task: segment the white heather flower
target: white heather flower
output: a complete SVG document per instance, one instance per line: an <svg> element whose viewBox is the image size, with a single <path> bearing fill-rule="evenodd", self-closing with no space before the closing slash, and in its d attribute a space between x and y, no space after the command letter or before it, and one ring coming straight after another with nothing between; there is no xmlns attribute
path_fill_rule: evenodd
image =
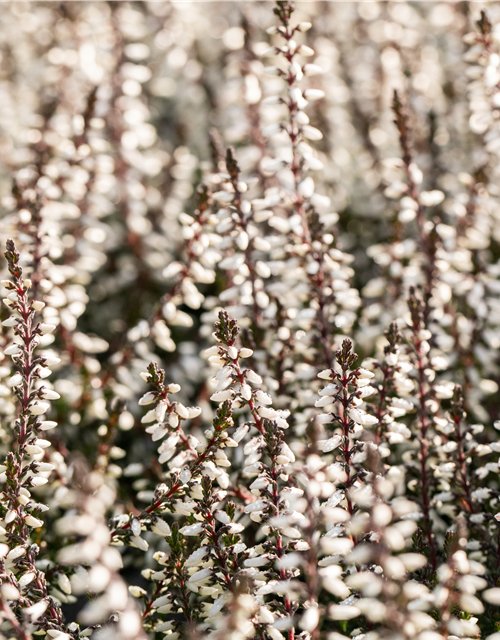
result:
<svg viewBox="0 0 500 640"><path fill-rule="evenodd" d="M336 435L326 441L322 448L323 452L328 452L332 451L338 447L342 441L342 437L340 435Z"/></svg>
<svg viewBox="0 0 500 640"><path fill-rule="evenodd" d="M11 387L19 385L22 381L23 379L21 374L17 373L10 378L7 383Z"/></svg>
<svg viewBox="0 0 500 640"><path fill-rule="evenodd" d="M34 404L30 405L29 410L30 408L30 412L34 415L41 415L45 413L49 410L50 406L50 404L46 402L37 402Z"/></svg>
<svg viewBox="0 0 500 640"><path fill-rule="evenodd" d="M129 592L133 597L138 598L142 597L146 595L147 595L147 591L139 586L131 585L128 588Z"/></svg>
<svg viewBox="0 0 500 640"><path fill-rule="evenodd" d="M40 395L42 398L50 400L56 400L60 398L60 394L53 390L52 389L42 388Z"/></svg>
<svg viewBox="0 0 500 640"><path fill-rule="evenodd" d="M44 335L51 333L56 329L56 325L42 323L39 327L40 330L43 336Z"/></svg>
<svg viewBox="0 0 500 640"><path fill-rule="evenodd" d="M183 527L179 530L183 535L190 536L196 536L200 534L203 530L204 526L202 523L196 523L192 525L187 525Z"/></svg>
<svg viewBox="0 0 500 640"><path fill-rule="evenodd" d="M17 600L21 597L19 592L17 588L13 585L9 583L5 583L0 587L0 592L4 600Z"/></svg>
<svg viewBox="0 0 500 640"><path fill-rule="evenodd" d="M144 395L143 395L139 401L139 405L144 406L152 403L156 400L157 396L154 392L148 392Z"/></svg>
<svg viewBox="0 0 500 640"><path fill-rule="evenodd" d="M244 375L247 380L255 384L262 384L262 378L252 370L248 369L244 371Z"/></svg>
<svg viewBox="0 0 500 640"><path fill-rule="evenodd" d="M363 368L360 368L357 370L359 375L359 379L370 379L374 377L374 373L370 371Z"/></svg>
<svg viewBox="0 0 500 640"><path fill-rule="evenodd" d="M251 400L252 396L252 391L249 385L247 384L243 384L240 389L240 393L243 398L248 401Z"/></svg>
<svg viewBox="0 0 500 640"><path fill-rule="evenodd" d="M195 572L191 577L190 575L189 581L196 584L197 583L206 581L207 579L211 577L212 573L212 569L210 568L206 568Z"/></svg>
<svg viewBox="0 0 500 640"><path fill-rule="evenodd" d="M306 631L311 632L315 630L319 623L319 608L315 602L314 605L309 607L304 613L301 618L299 622L299 626L302 630Z"/></svg>
<svg viewBox="0 0 500 640"><path fill-rule="evenodd" d="M36 528L40 527L43 525L43 521L40 520L31 515L27 515L25 518L25 521L28 526Z"/></svg>
<svg viewBox="0 0 500 640"><path fill-rule="evenodd" d="M183 565L187 567L196 566L202 563L206 556L208 551L208 547L203 546L193 552L187 559Z"/></svg>
<svg viewBox="0 0 500 640"><path fill-rule="evenodd" d="M481 488L476 490L471 493L472 498L479 501L482 501L489 498L491 491L489 488Z"/></svg>
<svg viewBox="0 0 500 640"><path fill-rule="evenodd" d="M228 390L218 391L211 395L210 400L214 401L215 402L221 402L232 399L234 394L234 392L230 389L226 389Z"/></svg>
<svg viewBox="0 0 500 640"><path fill-rule="evenodd" d="M189 411L188 410L183 404L179 403L175 403L175 411L183 420L189 419L190 415Z"/></svg>
<svg viewBox="0 0 500 640"><path fill-rule="evenodd" d="M39 619L45 612L48 607L49 603L46 601L42 600L23 610L23 613L33 622Z"/></svg>
<svg viewBox="0 0 500 640"><path fill-rule="evenodd" d="M138 548L143 551L147 551L149 547L149 545L147 541L139 536L131 536L130 541L132 545L133 546Z"/></svg>
<svg viewBox="0 0 500 640"><path fill-rule="evenodd" d="M20 346L17 344L13 344L6 348L3 353L8 356L17 356L21 354Z"/></svg>
<svg viewBox="0 0 500 640"><path fill-rule="evenodd" d="M349 409L349 415L355 422L364 426L372 425L378 423L378 419L374 416L369 415L362 411L357 409Z"/></svg>
<svg viewBox="0 0 500 640"><path fill-rule="evenodd" d="M17 325L20 320L21 319L15 316L10 316L8 319L4 320L1 324L6 327L13 327Z"/></svg>
<svg viewBox="0 0 500 640"><path fill-rule="evenodd" d="M57 427L57 422L51 421L42 421L40 424L40 429L44 431L53 429L53 428Z"/></svg>
<svg viewBox="0 0 500 640"><path fill-rule="evenodd" d="M35 572L27 572L19 578L18 583L18 584L22 589L26 586L31 582L32 582L36 575Z"/></svg>
<svg viewBox="0 0 500 640"><path fill-rule="evenodd" d="M151 409L142 417L141 422L142 423L147 423L154 422L156 419L156 413L155 409Z"/></svg>
<svg viewBox="0 0 500 640"><path fill-rule="evenodd" d="M482 596L487 602L493 605L500 606L500 588L491 588L483 591Z"/></svg>

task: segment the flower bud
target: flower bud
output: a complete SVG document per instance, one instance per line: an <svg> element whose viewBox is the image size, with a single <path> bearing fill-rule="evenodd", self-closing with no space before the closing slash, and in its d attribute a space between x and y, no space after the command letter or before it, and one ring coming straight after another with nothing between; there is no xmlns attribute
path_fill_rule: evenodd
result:
<svg viewBox="0 0 500 640"><path fill-rule="evenodd" d="M36 528L40 527L43 525L43 521L40 520L31 515L29 515L25 517L25 521L28 526Z"/></svg>
<svg viewBox="0 0 500 640"><path fill-rule="evenodd" d="M50 404L46 402L37 402L29 407L30 411L33 415L40 415L46 413L50 407Z"/></svg>
<svg viewBox="0 0 500 640"><path fill-rule="evenodd" d="M50 430L56 427L57 427L57 422L51 421L42 421L39 426L39 428L43 431L45 431Z"/></svg>
<svg viewBox="0 0 500 640"><path fill-rule="evenodd" d="M41 397L48 400L56 400L61 398L60 394L55 391L54 390L43 387L41 391L40 392L40 397Z"/></svg>
<svg viewBox="0 0 500 640"><path fill-rule="evenodd" d="M7 382L8 386L12 387L17 386L22 382L22 375L19 373L17 373L11 377Z"/></svg>

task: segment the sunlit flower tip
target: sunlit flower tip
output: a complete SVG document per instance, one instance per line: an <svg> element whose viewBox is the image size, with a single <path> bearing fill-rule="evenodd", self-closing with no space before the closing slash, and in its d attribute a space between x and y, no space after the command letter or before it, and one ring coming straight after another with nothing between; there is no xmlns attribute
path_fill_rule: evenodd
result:
<svg viewBox="0 0 500 640"><path fill-rule="evenodd" d="M72 594L72 588L71 583L68 577L63 573L59 573L57 577L57 583L62 592L68 595Z"/></svg>
<svg viewBox="0 0 500 640"><path fill-rule="evenodd" d="M360 368L357 370L359 375L357 376L361 379L369 379L374 377L374 373L368 370L363 368Z"/></svg>
<svg viewBox="0 0 500 640"><path fill-rule="evenodd" d="M229 389L230 390L225 390L214 393L209 399L215 402L221 402L232 399L234 393L233 391Z"/></svg>
<svg viewBox="0 0 500 640"><path fill-rule="evenodd" d="M322 424L330 423L334 421L332 414L321 414L317 416L317 421Z"/></svg>
<svg viewBox="0 0 500 640"><path fill-rule="evenodd" d="M4 355L11 356L20 355L21 351L20 349L20 345L16 344L12 344L4 350Z"/></svg>
<svg viewBox="0 0 500 640"><path fill-rule="evenodd" d="M169 525L165 521L160 518L158 518L154 523L152 527L154 532L158 535L167 536L171 535L171 530Z"/></svg>
<svg viewBox="0 0 500 640"><path fill-rule="evenodd" d="M319 615L319 610L317 606L312 606L305 611L301 618L299 622L299 627L307 632L311 632L315 630L318 625L320 616Z"/></svg>
<svg viewBox="0 0 500 640"><path fill-rule="evenodd" d="M189 407L187 408L189 415L189 419L193 419L197 417L201 414L202 410L201 407Z"/></svg>
<svg viewBox="0 0 500 640"><path fill-rule="evenodd" d="M198 535L203 531L204 527L203 523L194 523L196 524L188 525L183 527L178 531L182 534L186 536L193 536Z"/></svg>
<svg viewBox="0 0 500 640"><path fill-rule="evenodd" d="M167 384L166 391L169 394L173 394L177 393L181 390L181 386L178 384L172 383L168 385Z"/></svg>
<svg viewBox="0 0 500 640"><path fill-rule="evenodd" d="M315 101L324 98L325 94L325 92L321 90L317 89L307 89L304 93L304 98L309 101Z"/></svg>
<svg viewBox="0 0 500 640"><path fill-rule="evenodd" d="M43 453L43 449L40 447L33 444L29 444L25 445L25 447L26 452L30 455L38 455Z"/></svg>
<svg viewBox="0 0 500 640"><path fill-rule="evenodd" d="M43 431L47 431L57 427L57 422L53 421L42 421L39 426L39 428Z"/></svg>
<svg viewBox="0 0 500 640"><path fill-rule="evenodd" d="M54 465L50 463L40 462L42 463L38 463L38 470L42 472L51 471L55 469L55 465Z"/></svg>
<svg viewBox="0 0 500 640"><path fill-rule="evenodd" d="M46 402L38 402L29 407L31 414L36 415L40 415L46 413L50 407L50 404Z"/></svg>
<svg viewBox="0 0 500 640"><path fill-rule="evenodd" d="M239 357L242 358L247 358L252 356L253 354L253 350L248 348L241 348L239 352Z"/></svg>
<svg viewBox="0 0 500 640"><path fill-rule="evenodd" d="M34 476L30 478L31 485L34 486L41 486L45 484L47 484L48 480L47 478L40 476Z"/></svg>
<svg viewBox="0 0 500 640"><path fill-rule="evenodd" d="M175 411L179 416L181 418L185 420L189 419L190 415L188 410L183 404L179 403L175 403Z"/></svg>
<svg viewBox="0 0 500 640"><path fill-rule="evenodd" d="M375 424L379 422L378 418L374 416L368 414L356 409L349 409L349 416L357 423L363 426L367 426Z"/></svg>
<svg viewBox="0 0 500 640"><path fill-rule="evenodd" d="M1 595L4 600L18 600L20 597L20 593L17 588L13 585L9 583L4 583L1 588ZM8 551L8 545L1 545L3 552L3 547L6 547ZM4 557L3 555L0 551L0 556Z"/></svg>
<svg viewBox="0 0 500 640"><path fill-rule="evenodd" d="M308 139L313 141L317 141L322 140L323 136L322 132L318 129L309 125L304 125L302 128L302 132L304 136Z"/></svg>
<svg viewBox="0 0 500 640"><path fill-rule="evenodd" d="M17 325L20 320L20 319L15 316L10 316L10 317L2 322L2 326L8 327L12 327Z"/></svg>
<svg viewBox="0 0 500 640"><path fill-rule="evenodd" d="M38 375L43 379L48 377L50 376L52 372L49 368L45 367L39 367L37 371Z"/></svg>
<svg viewBox="0 0 500 640"><path fill-rule="evenodd" d="M251 387L247 384L242 384L240 390L240 394L245 400L250 401L252 397L252 392Z"/></svg>
<svg viewBox="0 0 500 640"><path fill-rule="evenodd" d="M130 585L128 588L129 592L133 597L138 598L142 597L147 595L147 591L144 589L138 586L134 585Z"/></svg>
<svg viewBox="0 0 500 640"><path fill-rule="evenodd" d="M326 380L330 380L333 378L332 371L329 369L328 369L321 371L317 376L318 378Z"/></svg>
<svg viewBox="0 0 500 640"><path fill-rule="evenodd" d="M144 381L149 382L151 375L147 372L142 372L141 371L140 376Z"/></svg>
<svg viewBox="0 0 500 640"><path fill-rule="evenodd" d="M22 382L22 378L23 379L21 374L17 373L10 378L7 383L9 387L10 386L13 387L18 385Z"/></svg>
<svg viewBox="0 0 500 640"><path fill-rule="evenodd" d="M228 524L232 521L231 520L228 514L224 511L220 510L216 510L215 513L215 518L220 522L224 524Z"/></svg>
<svg viewBox="0 0 500 640"><path fill-rule="evenodd" d="M483 592L483 596L484 600L490 604L498 606L500 605L500 588L491 588Z"/></svg>
<svg viewBox="0 0 500 640"><path fill-rule="evenodd" d="M41 301L35 300L34 300L31 305L32 307L35 311L39 311L43 309L45 307L45 303Z"/></svg>
<svg viewBox="0 0 500 640"><path fill-rule="evenodd" d="M31 515L27 515L25 518L25 521L28 526L35 528L41 527L44 523L40 520Z"/></svg>
<svg viewBox="0 0 500 640"><path fill-rule="evenodd" d="M156 421L156 411L155 409L151 409L142 417L141 422L142 423L148 423Z"/></svg>
<svg viewBox="0 0 500 640"><path fill-rule="evenodd" d="M40 397L41 397L48 400L56 400L60 398L60 394L53 390L51 389L43 388L40 392Z"/></svg>
<svg viewBox="0 0 500 640"><path fill-rule="evenodd" d="M157 398L157 394L153 392L148 392L142 396L138 404L142 406L151 404L151 403L155 402L156 398Z"/></svg>
<svg viewBox="0 0 500 640"><path fill-rule="evenodd" d="M51 354L50 354L42 356L44 357L45 363L49 366L51 366L57 364L61 362L61 359Z"/></svg>
<svg viewBox="0 0 500 640"><path fill-rule="evenodd" d="M233 360L237 358L238 356L238 351L234 346L230 346L229 348L228 346L227 353L228 357Z"/></svg>
<svg viewBox="0 0 500 640"><path fill-rule="evenodd" d="M131 536L130 541L132 545L133 546L143 551L147 551L149 547L149 545L147 541L139 536Z"/></svg>
<svg viewBox="0 0 500 640"><path fill-rule="evenodd" d="M39 325L40 332L41 330L42 335L46 335L51 333L56 329L56 325L55 325L43 323Z"/></svg>
<svg viewBox="0 0 500 640"><path fill-rule="evenodd" d="M247 369L244 373L245 377L246 377L247 381L257 384L262 384L262 378L256 373L252 370L251 369Z"/></svg>
<svg viewBox="0 0 500 640"><path fill-rule="evenodd" d="M2 286L8 289L10 289L14 286L12 282L9 280L1 280L1 282Z"/></svg>
<svg viewBox="0 0 500 640"><path fill-rule="evenodd" d="M314 55L314 51L311 47L301 44L297 52L306 57L310 57Z"/></svg>
<svg viewBox="0 0 500 640"><path fill-rule="evenodd" d="M32 621L35 621L42 616L45 612L49 604L47 601L40 601L35 604L23 610L24 614Z"/></svg>
<svg viewBox="0 0 500 640"><path fill-rule="evenodd" d="M24 279L23 281L23 285L25 289L28 289L32 287L32 283L31 279Z"/></svg>

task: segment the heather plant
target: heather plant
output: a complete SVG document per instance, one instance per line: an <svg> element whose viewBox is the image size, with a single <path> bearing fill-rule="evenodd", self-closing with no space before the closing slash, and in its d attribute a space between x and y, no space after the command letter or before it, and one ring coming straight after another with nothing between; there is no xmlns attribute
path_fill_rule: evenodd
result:
<svg viewBox="0 0 500 640"><path fill-rule="evenodd" d="M498 3L480 2L274 2L102 2L4 3L0 23L0 240L5 244L0 369L0 639L212 640L496 640L500 639L499 292L500 11Z"/></svg>

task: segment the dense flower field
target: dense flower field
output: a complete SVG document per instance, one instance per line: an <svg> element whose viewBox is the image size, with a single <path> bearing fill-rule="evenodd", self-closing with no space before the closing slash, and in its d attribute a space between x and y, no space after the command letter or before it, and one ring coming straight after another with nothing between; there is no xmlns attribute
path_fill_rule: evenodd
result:
<svg viewBox="0 0 500 640"><path fill-rule="evenodd" d="M99 640L423 640L500 639L500 2L267 2L4 2L0 18L0 240L4 248L0 344L0 640Z"/></svg>

